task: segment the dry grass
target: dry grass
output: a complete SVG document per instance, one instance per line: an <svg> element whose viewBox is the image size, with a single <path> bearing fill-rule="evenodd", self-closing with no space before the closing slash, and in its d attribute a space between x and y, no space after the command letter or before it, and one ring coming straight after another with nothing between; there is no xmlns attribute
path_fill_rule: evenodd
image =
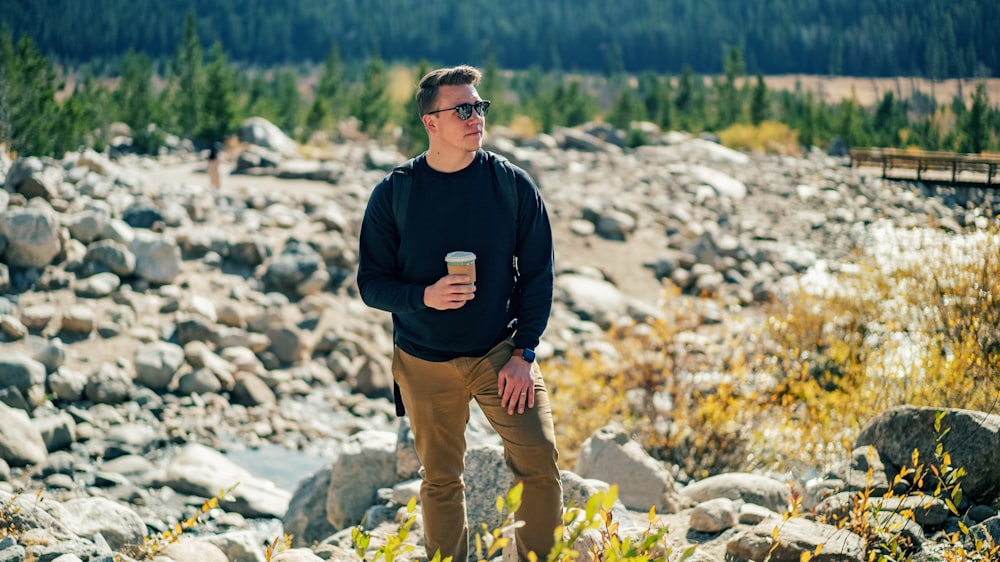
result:
<svg viewBox="0 0 1000 562"><path fill-rule="evenodd" d="M1000 100L1000 78L978 79L952 79L936 81L914 77L895 77L875 78L793 74L764 76L768 89L775 91L794 91L799 88L805 91L812 91L817 98L829 105L836 105L843 100L855 97L862 106L869 108L874 107L887 92L893 92L897 99L910 99L916 91L933 97L939 105L949 105L960 91L967 105L971 105L971 97L978 82L986 82L988 98L995 104Z"/></svg>

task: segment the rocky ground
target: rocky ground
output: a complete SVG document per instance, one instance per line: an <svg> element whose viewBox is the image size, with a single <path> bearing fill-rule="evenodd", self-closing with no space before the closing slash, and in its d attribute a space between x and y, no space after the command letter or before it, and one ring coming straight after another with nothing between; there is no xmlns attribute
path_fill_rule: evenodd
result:
<svg viewBox="0 0 1000 562"><path fill-rule="evenodd" d="M0 401L8 428L25 425L15 410L27 412L32 429L8 433L0 478L8 491L40 488L61 501L81 496L104 496L134 507L147 528L162 529L231 479L245 482L230 509L261 526L270 537L302 480L344 453L345 444L361 431L399 432L388 396L391 331L387 316L363 306L353 285L358 229L369 189L404 156L368 142L344 142L322 149L323 159L303 159L284 139L254 138L228 152L228 171L220 191L210 189L199 154L177 150L157 159L80 154L57 160L0 161L8 190L0 192L1 299ZM994 193L886 182L853 169L845 159L814 152L802 157L739 153L681 133L663 134L659 145L622 150L613 131L596 127L516 142L497 130L489 144L534 174L549 207L556 241L557 291L551 323L539 351L544 360L602 345L602 330L622 321L641 321L658 315L668 284L691 296L717 293L731 308L751 311L782 292L782 285L821 263L833 270L871 242L873 224L932 227L956 234L988 227L1000 211L1000 198ZM719 556L727 541L717 538L705 548Z"/></svg>

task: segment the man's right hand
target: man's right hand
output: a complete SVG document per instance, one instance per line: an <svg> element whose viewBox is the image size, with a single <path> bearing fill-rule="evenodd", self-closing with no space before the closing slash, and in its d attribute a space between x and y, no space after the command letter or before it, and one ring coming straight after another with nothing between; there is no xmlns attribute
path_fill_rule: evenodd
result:
<svg viewBox="0 0 1000 562"><path fill-rule="evenodd" d="M458 309L465 305L466 301L473 299L476 288L470 281L470 275L446 275L433 284L424 289L424 302L428 307L438 310Z"/></svg>

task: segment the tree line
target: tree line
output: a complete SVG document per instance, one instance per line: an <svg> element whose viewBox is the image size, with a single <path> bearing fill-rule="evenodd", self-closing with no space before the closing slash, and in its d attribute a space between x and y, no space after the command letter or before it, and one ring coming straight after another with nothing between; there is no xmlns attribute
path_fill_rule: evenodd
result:
<svg viewBox="0 0 1000 562"><path fill-rule="evenodd" d="M190 11L172 57L158 66L148 54L130 50L123 56L111 81L84 70L69 88L51 60L42 54L30 35L15 39L7 26L0 30L0 143L18 154L55 155L89 146L102 150L112 141L113 123L124 123L132 129L131 151L156 154L170 135L193 140L198 147L222 141L236 133L240 121L251 116L265 117L304 143L317 138L335 139L345 121L355 123L359 133L397 143L404 152L413 155L424 148L426 140L412 96L412 85L431 67L426 60L404 68L408 78L405 96L393 96L393 68L378 56L358 65L347 64L337 46L331 49L307 82L300 67L242 68L232 64L221 41L207 49L202 43L195 15ZM741 49L732 46L722 59L722 74L705 77L686 65L677 75L646 70L635 75L620 72L610 75L548 71L536 67L523 71L502 71L495 56L485 60L481 96L495 101L489 121L531 133L602 120L627 133L626 142L633 147L649 142L648 130L635 124L650 121L664 130L683 130L694 133L721 132L735 126L760 127L767 123L781 123L795 133L799 145L824 147L837 138L847 146L914 147L975 153L1000 148L1000 110L991 106L984 85L978 84L969 106L960 96L945 106L920 93L905 101L887 92L875 108L864 108L853 98L829 107L808 91L774 91L768 88L763 74L749 75Z"/></svg>
<svg viewBox="0 0 1000 562"><path fill-rule="evenodd" d="M149 0L0 0L0 23L33 37L40 51L67 66L98 59L116 61L130 48L161 61L172 57L187 13L196 12L199 35L208 43L221 42L229 59L243 65L264 66L321 62L335 43L345 60L353 63L379 57L412 65L423 59L446 65L496 58L502 68L524 70L537 65L548 71L571 70L588 73L643 72L679 74L685 65L702 74L718 74L727 49L736 46L743 53L749 72L769 74L803 73L859 76L984 77L1000 73L1000 51L995 30L1000 28L1000 13L994 0L773 0L762 2L723 0L529 0L438 2L415 3L410 0L263 0L175 0L168 2Z"/></svg>

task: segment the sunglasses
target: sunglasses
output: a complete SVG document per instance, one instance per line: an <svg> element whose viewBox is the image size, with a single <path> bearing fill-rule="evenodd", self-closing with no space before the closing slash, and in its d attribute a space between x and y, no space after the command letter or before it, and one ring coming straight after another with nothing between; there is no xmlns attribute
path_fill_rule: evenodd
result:
<svg viewBox="0 0 1000 562"><path fill-rule="evenodd" d="M441 109L427 112L427 114L434 114L447 111L456 110L457 113L460 120L467 120L471 117L473 110L481 117L485 117L487 115L491 102L487 100L482 100L473 104L467 103L463 103L451 108Z"/></svg>

